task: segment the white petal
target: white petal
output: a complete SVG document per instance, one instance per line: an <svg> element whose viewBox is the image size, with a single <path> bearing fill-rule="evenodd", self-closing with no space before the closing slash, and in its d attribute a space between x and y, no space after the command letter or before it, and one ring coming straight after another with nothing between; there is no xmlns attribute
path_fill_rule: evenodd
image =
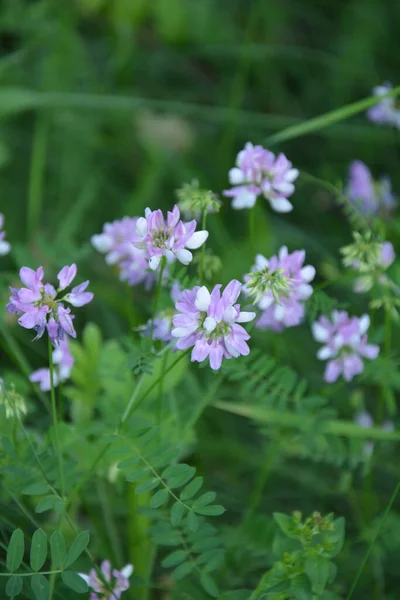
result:
<svg viewBox="0 0 400 600"><path fill-rule="evenodd" d="M161 260L161 256L155 255L151 257L149 261L149 265L150 269L155 270L159 267Z"/></svg>
<svg viewBox="0 0 400 600"><path fill-rule="evenodd" d="M190 249L196 249L200 247L207 239L209 234L208 231L203 230L205 231L198 231L193 234L186 243L185 246Z"/></svg>
<svg viewBox="0 0 400 600"><path fill-rule="evenodd" d="M368 315L363 315L360 319L359 323L360 329L360 333L363 334L368 330L370 323L370 319Z"/></svg>
<svg viewBox="0 0 400 600"><path fill-rule="evenodd" d="M210 333L214 330L217 325L217 324L216 320L212 317L207 317L204 321L203 325L204 329L206 329L207 332Z"/></svg>
<svg viewBox="0 0 400 600"><path fill-rule="evenodd" d="M175 254L177 258L182 264L187 265L191 262L193 257L191 252L188 250L184 248L177 250Z"/></svg>
<svg viewBox="0 0 400 600"><path fill-rule="evenodd" d="M140 217L137 221L136 226L136 231L139 236L144 237L147 233L147 221L144 217Z"/></svg>
<svg viewBox="0 0 400 600"><path fill-rule="evenodd" d="M299 284L301 285L297 288L297 292L301 295L302 299L306 299L310 297L312 295L313 291L313 289L311 285L305 283L303 284Z"/></svg>
<svg viewBox="0 0 400 600"><path fill-rule="evenodd" d="M287 246L282 246L279 252L279 258L281 259L285 258L288 254L288 250Z"/></svg>
<svg viewBox="0 0 400 600"><path fill-rule="evenodd" d="M255 265L258 270L261 270L268 267L269 263L268 259L262 255L261 254L257 254L255 260Z"/></svg>
<svg viewBox="0 0 400 600"><path fill-rule="evenodd" d="M275 190L281 194L288 195L292 194L294 191L294 186L293 184L289 182L284 181L274 186Z"/></svg>
<svg viewBox="0 0 400 600"><path fill-rule="evenodd" d="M239 315L239 317L237 317L236 322L241 323L249 322L253 320L256 316L256 313L254 312L241 311Z"/></svg>
<svg viewBox="0 0 400 600"><path fill-rule="evenodd" d="M111 238L107 235L103 234L98 234L100 235L93 235L91 238L91 242L94 248L98 251L102 253L108 252L112 246L112 242Z"/></svg>
<svg viewBox="0 0 400 600"><path fill-rule="evenodd" d="M316 340L320 342L325 342L329 339L330 335L329 331L317 322L312 323L312 332L315 339Z"/></svg>
<svg viewBox="0 0 400 600"><path fill-rule="evenodd" d="M121 571L121 573L125 578L130 579L128 578L132 575L134 568L132 564L127 564Z"/></svg>
<svg viewBox="0 0 400 600"><path fill-rule="evenodd" d="M206 312L208 309L210 304L211 298L210 294L208 290L205 286L202 286L198 291L196 295L195 302L195 306L199 309L197 310Z"/></svg>
<svg viewBox="0 0 400 600"><path fill-rule="evenodd" d="M150 208L148 206L145 210L145 215L146 219L147 219L148 215L149 217L152 212Z"/></svg>
<svg viewBox="0 0 400 600"><path fill-rule="evenodd" d="M266 294L259 300L258 305L261 310L266 310L274 301L273 295L271 294Z"/></svg>
<svg viewBox="0 0 400 600"><path fill-rule="evenodd" d="M248 191L244 189L238 195L233 198L232 203L232 208L238 210L247 208L251 208L255 205L257 197L255 193Z"/></svg>
<svg viewBox="0 0 400 600"><path fill-rule="evenodd" d="M171 334L174 337L184 337L191 334L192 332L196 330L196 325L191 328L179 327L172 329Z"/></svg>
<svg viewBox="0 0 400 600"><path fill-rule="evenodd" d="M316 272L315 268L311 265L310 265L303 267L301 270L301 276L304 281L308 282L313 280L315 276Z"/></svg>
<svg viewBox="0 0 400 600"><path fill-rule="evenodd" d="M0 241L0 255L3 256L9 253L11 249L11 245L6 241Z"/></svg>
<svg viewBox="0 0 400 600"><path fill-rule="evenodd" d="M269 199L272 208L277 212L281 213L285 213L289 212L293 210L293 206L292 205L287 198L282 197L282 198Z"/></svg>
<svg viewBox="0 0 400 600"><path fill-rule="evenodd" d="M243 183L245 179L244 175L241 169L235 167L235 168L230 169L229 174L228 172L229 182L234 185Z"/></svg>
<svg viewBox="0 0 400 600"><path fill-rule="evenodd" d="M285 308L282 306L284 305L277 305L275 308L274 312L274 316L277 321L282 321L284 317L285 313Z"/></svg>
<svg viewBox="0 0 400 600"><path fill-rule="evenodd" d="M236 319L237 313L236 309L232 306L230 305L224 310L223 319L226 323L234 323Z"/></svg>
<svg viewBox="0 0 400 600"><path fill-rule="evenodd" d="M326 360L334 356L336 352L327 346L325 346L318 350L317 354L317 358L320 360Z"/></svg>
<svg viewBox="0 0 400 600"><path fill-rule="evenodd" d="M87 583L85 584L89 584L89 576L85 574L81 573L76 573Z"/></svg>
<svg viewBox="0 0 400 600"><path fill-rule="evenodd" d="M292 168L287 172L285 176L285 180L289 182L293 182L299 175L299 170L295 168Z"/></svg>

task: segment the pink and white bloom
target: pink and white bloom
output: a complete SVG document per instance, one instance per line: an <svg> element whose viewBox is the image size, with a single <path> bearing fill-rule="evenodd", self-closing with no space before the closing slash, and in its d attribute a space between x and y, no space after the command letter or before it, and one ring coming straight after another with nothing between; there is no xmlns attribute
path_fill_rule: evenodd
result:
<svg viewBox="0 0 400 600"><path fill-rule="evenodd" d="M374 426L374 421L371 415L366 411L362 411L355 416L354 420L360 427L368 429ZM367 441L364 446L364 451L367 457L369 457L373 454L374 444L372 441ZM394 426L393 422L389 421L385 421L382 425L382 430L388 432L394 431Z"/></svg>
<svg viewBox="0 0 400 600"><path fill-rule="evenodd" d="M116 220L111 223L105 223L102 233L91 237L91 242L95 249L104 254L106 263L110 265L117 265L120 271L120 279L133 286L144 282L148 287L154 278L148 269L148 255L146 249L140 249L134 245L140 243L141 239L136 232L136 228L138 217L125 217L120 220Z"/></svg>
<svg viewBox="0 0 400 600"><path fill-rule="evenodd" d="M4 223L4 215L0 213L0 256L3 256L7 254L11 251L11 245L5 240L6 232L2 231Z"/></svg>
<svg viewBox="0 0 400 600"><path fill-rule="evenodd" d="M64 295L60 298L59 294L69 287L76 275L77 271L76 264L63 267L57 276L59 283L57 290L53 285L43 282L44 274L43 266L35 271L27 267L22 267L19 273L21 280L25 287L19 289L10 288L12 295L6 307L8 312L20 315L18 322L23 328L36 330L35 340L41 338L46 328L53 345L58 345L66 336L76 337L73 321L74 316L69 307L65 308L63 301L77 307L83 306L93 300L93 294L86 291L89 280L73 288L71 292Z"/></svg>
<svg viewBox="0 0 400 600"><path fill-rule="evenodd" d="M400 129L400 110L396 105L396 99L393 97L383 97L379 103L370 108L367 112L367 116L371 121L385 125L394 126ZM373 90L373 94L378 97L383 96L392 90L392 84L387 82L382 85L376 86Z"/></svg>
<svg viewBox="0 0 400 600"><path fill-rule="evenodd" d="M53 379L54 386L69 379L70 374L75 361L70 351L68 338L64 338L54 350L52 355L53 357L54 368ZM38 383L42 391L48 391L51 389L50 380L50 368L42 368L32 372L29 378L32 382Z"/></svg>
<svg viewBox="0 0 400 600"><path fill-rule="evenodd" d="M345 381L351 381L355 375L359 374L364 370L363 357L373 360L379 355L379 346L372 344L368 344L367 333L370 323L368 314L361 317L350 317L346 311L333 311L330 319L324 316L312 324L312 332L315 339L325 345L318 351L317 356L320 360L328 360L323 379L329 383L335 382L341 374Z"/></svg>
<svg viewBox="0 0 400 600"><path fill-rule="evenodd" d="M91 589L90 596L90 600L109 600L120 599L123 592L129 589L130 586L129 579L133 572L133 566L129 563L119 571L116 569L112 569L110 561L104 560L101 564L101 571L105 581L109 584L107 588L98 575L95 569L91 569L88 575L81 573L79 575L87 584Z"/></svg>
<svg viewBox="0 0 400 600"><path fill-rule="evenodd" d="M191 361L203 362L208 356L211 368L216 371L221 367L222 359L236 357L249 354L250 350L246 342L251 337L239 323L251 322L255 317L255 312L241 312L240 304L236 303L242 288L241 282L232 280L221 294L221 284L216 285L210 293L205 286L196 286L192 289L184 290L176 304L176 308L179 312L173 318L173 325L172 336L177 338L176 349L185 350L193 346Z"/></svg>
<svg viewBox="0 0 400 600"><path fill-rule="evenodd" d="M196 249L203 245L208 237L208 231L195 231L197 226L196 219L185 223L181 221L179 208L175 205L172 212L168 211L166 222L161 210L152 211L147 207L145 211L145 217L141 217L137 220L136 229L138 235L140 239L140 243L135 243L136 247L146 250L148 255L149 266L152 271L157 270L164 255L168 263L172 263L176 259L183 264L187 265L191 262L193 257L190 250Z"/></svg>
<svg viewBox="0 0 400 600"><path fill-rule="evenodd" d="M349 175L346 193L350 201L357 205L362 213L366 215L374 215L380 213L389 213L394 209L397 203L397 199L392 192L391 185L391 179L387 176L382 176L379 180L375 181L367 165L360 160L356 160L351 163L349 171Z"/></svg>
<svg viewBox="0 0 400 600"><path fill-rule="evenodd" d="M259 145L255 146L248 141L243 150L237 155L236 166L229 171L229 182L233 187L223 192L225 196L233 198L231 206L235 209L253 208L259 195L263 196L275 211L281 213L289 212L294 208L288 198L293 194L295 187L293 183L299 175L299 170L292 167L291 163L282 152L276 157L273 153Z"/></svg>
<svg viewBox="0 0 400 600"><path fill-rule="evenodd" d="M287 278L288 290L286 294L276 298L270 289L266 290L255 304L262 311L256 324L256 328L267 329L280 333L284 328L300 325L304 318L306 300L312 295L313 289L310 283L314 278L316 273L315 268L311 265L304 265L305 257L305 250L299 250L289 253L287 247L283 246L279 251L278 256L272 256L269 260L259 253L256 257L256 261L251 271L267 269L269 272L280 271L282 275ZM244 282L248 281L249 277L245 275ZM243 290L246 291L246 285Z"/></svg>

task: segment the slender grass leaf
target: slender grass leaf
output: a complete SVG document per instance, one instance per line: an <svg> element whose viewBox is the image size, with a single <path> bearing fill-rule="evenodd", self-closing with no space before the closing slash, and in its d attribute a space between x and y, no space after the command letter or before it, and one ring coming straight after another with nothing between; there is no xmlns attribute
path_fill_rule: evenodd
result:
<svg viewBox="0 0 400 600"><path fill-rule="evenodd" d="M173 579L178 580L182 579L188 575L192 572L195 566L194 563L188 561L183 563L172 572L171 575Z"/></svg>
<svg viewBox="0 0 400 600"><path fill-rule="evenodd" d="M191 481L182 491L180 495L180 500L185 501L193 497L201 488L203 484L203 477L197 477Z"/></svg>
<svg viewBox="0 0 400 600"><path fill-rule="evenodd" d="M171 513L170 517L171 519L171 523L173 526L177 526L181 521L185 513L186 509L186 508L181 502L177 501L173 505L171 509Z"/></svg>
<svg viewBox="0 0 400 600"><path fill-rule="evenodd" d="M158 508L164 504L168 499L169 498L169 494L168 490L164 489L160 489L162 490L157 491L150 501L150 507L153 508Z"/></svg>
<svg viewBox="0 0 400 600"><path fill-rule="evenodd" d="M21 529L18 529L13 532L8 546L6 562L7 569L11 572L14 572L18 569L22 562L24 553L24 535Z"/></svg>
<svg viewBox="0 0 400 600"><path fill-rule="evenodd" d="M76 573L69 571L64 571L61 573L61 577L65 585L69 588L78 593L84 593L88 591L88 587L86 581Z"/></svg>
<svg viewBox="0 0 400 600"><path fill-rule="evenodd" d="M71 566L79 557L82 553L87 547L89 543L90 539L90 535L88 531L84 531L79 533L68 550L67 559L65 564L65 568Z"/></svg>
<svg viewBox="0 0 400 600"><path fill-rule="evenodd" d="M30 564L33 571L39 571L42 567L45 562L47 555L47 535L42 529L38 529L33 533L30 551Z"/></svg>
<svg viewBox="0 0 400 600"><path fill-rule="evenodd" d="M43 575L39 574L34 574L31 579L31 588L34 593L36 600L49 600L50 596L50 585L47 579Z"/></svg>
<svg viewBox="0 0 400 600"><path fill-rule="evenodd" d="M54 532L50 539L51 556L53 565L56 570L64 568L67 561L67 551L64 538L60 532Z"/></svg>
<svg viewBox="0 0 400 600"><path fill-rule="evenodd" d="M187 552L184 550L178 550L173 552L163 559L162 563L161 563L164 568L171 568L176 566L183 562L187 557Z"/></svg>
<svg viewBox="0 0 400 600"><path fill-rule="evenodd" d="M23 586L23 582L22 578L18 575L13 575L7 582L6 588L6 592L7 596L13 598L17 596L21 591Z"/></svg>

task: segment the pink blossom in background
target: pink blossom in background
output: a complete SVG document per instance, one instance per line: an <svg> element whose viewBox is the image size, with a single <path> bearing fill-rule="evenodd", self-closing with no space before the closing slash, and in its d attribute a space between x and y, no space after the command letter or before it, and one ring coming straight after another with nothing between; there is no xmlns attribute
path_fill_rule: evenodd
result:
<svg viewBox="0 0 400 600"><path fill-rule="evenodd" d="M2 231L4 224L4 216L1 212L0 215L0 256L3 256L7 254L11 251L11 245L5 240L6 232Z"/></svg>
<svg viewBox="0 0 400 600"><path fill-rule="evenodd" d="M80 577L85 580L91 590L90 595L90 600L109 600L120 599L123 592L129 589L130 586L129 579L133 572L133 566L129 563L119 571L116 569L112 569L110 561L104 560L101 564L101 570L102 574L112 591L108 589L98 575L95 569L91 569L88 575L79 572Z"/></svg>
<svg viewBox="0 0 400 600"><path fill-rule="evenodd" d="M400 129L400 111L396 104L396 99L393 97L382 98L382 99L379 103L370 108L367 112L367 115L370 120L377 123L385 125L394 126ZM382 85L376 86L373 90L373 94L376 96L383 96L392 90L392 84L387 82Z"/></svg>
<svg viewBox="0 0 400 600"><path fill-rule="evenodd" d="M315 278L315 268L310 265L304 265L305 257L305 250L300 250L289 253L287 247L283 246L279 251L278 256L272 256L269 260L260 254L256 256L256 261L251 271L267 269L271 272L281 270L283 276L287 276L289 289L288 293L277 300L270 290L266 291L256 303L262 313L256 323L256 327L263 329L269 329L276 332L280 332L286 327L298 326L304 320L304 302L314 293L310 282ZM249 279L245 275L244 282Z"/></svg>
<svg viewBox="0 0 400 600"><path fill-rule="evenodd" d="M193 346L191 361L203 362L208 356L211 368L216 371L221 367L222 359L236 357L249 354L250 350L246 342L251 337L240 324L254 320L255 312L241 312L240 305L236 302L243 286L236 280L232 280L221 294L221 284L216 285L210 293L205 286L196 286L192 289L184 290L176 304L177 313L173 318L173 325L172 336L177 338L176 347L181 350L185 350Z"/></svg>
<svg viewBox="0 0 400 600"><path fill-rule="evenodd" d="M196 249L203 245L209 236L207 231L196 231L197 224L195 219L185 223L180 220L180 212L177 206L175 205L172 212L168 211L166 221L161 210L152 211L146 207L145 217L141 217L137 220L136 229L140 241L135 243L135 246L147 251L148 260L150 269L157 270L163 256L169 264L177 260L185 265L189 264L192 260L193 256L190 250Z"/></svg>
<svg viewBox="0 0 400 600"><path fill-rule="evenodd" d="M384 284L388 282L387 276L383 271L387 269L394 261L396 257L393 245L389 242L384 242L381 246L379 257L376 266L376 273L372 276L367 274L357 277L353 285L353 290L357 293L361 293L369 291L373 286L375 278L379 283ZM357 270L358 265L356 261L353 266Z"/></svg>
<svg viewBox="0 0 400 600"><path fill-rule="evenodd" d="M171 309L166 309L157 313L154 320L153 329L153 340L159 340L167 343L173 340L172 331L172 320L175 311L172 307ZM179 283L174 283L171 288L170 294L174 305L178 300L182 292ZM149 337L151 330L151 320L150 318L147 324L139 328L143 336Z"/></svg>
<svg viewBox="0 0 400 600"><path fill-rule="evenodd" d="M90 302L93 298L93 293L86 291L89 281L84 282L74 288L59 299L59 294L69 287L76 275L77 271L76 265L72 264L61 269L57 276L60 285L55 289L50 283L43 283L44 271L42 266L35 271L27 267L22 267L19 272L21 280L25 287L19 289L10 288L12 295L6 307L8 312L20 315L18 322L23 328L36 330L35 340L41 338L46 328L53 345L58 345L66 336L77 337L73 324L73 315L70 308L64 306L63 301L75 307L80 307Z"/></svg>
<svg viewBox="0 0 400 600"><path fill-rule="evenodd" d="M393 194L391 188L391 181L389 177L385 176L381 177L377 182L373 180L370 170L362 161L356 160L351 163L349 171L349 175L346 193L350 201L357 205L363 214L368 215L372 215L380 213L387 213L393 210L397 203L397 199Z"/></svg>
<svg viewBox="0 0 400 600"><path fill-rule="evenodd" d="M329 383L335 382L342 375L345 381L351 381L355 375L360 374L364 368L363 358L367 358L373 360L379 355L379 346L372 344L368 344L367 333L370 323L368 314L361 317L350 317L346 311L333 311L330 319L322 315L312 326L312 332L315 339L325 345L318 351L317 356L320 360L328 360L323 379Z"/></svg>
<svg viewBox="0 0 400 600"><path fill-rule="evenodd" d="M236 209L252 208L255 204L258 196L263 196L275 211L282 213L289 212L294 208L288 199L293 193L295 189L293 182L298 178L299 170L292 167L292 163L281 153L276 157L273 153L261 146L255 146L248 141L243 150L237 155L236 166L229 171L229 182L233 187L223 192L225 196L233 198L232 207Z"/></svg>
<svg viewBox="0 0 400 600"><path fill-rule="evenodd" d="M54 366L53 381L55 387L61 382L66 381L69 377L75 361L70 351L68 339L66 338L61 340L57 347L53 350L53 360ZM32 382L39 383L40 389L43 391L49 391L51 387L50 382L50 368L42 368L32 372L29 378Z"/></svg>
<svg viewBox="0 0 400 600"><path fill-rule="evenodd" d="M355 416L354 420L360 427L369 429L374 426L374 421L371 415L366 411L362 411ZM367 441L364 446L364 452L368 457L372 455L374 447L374 443L371 441ZM394 431L394 426L393 422L389 421L385 421L382 425L382 430L385 431L390 432Z"/></svg>
<svg viewBox="0 0 400 600"><path fill-rule="evenodd" d="M104 254L106 263L110 265L117 265L120 272L120 279L133 286L142 283L149 287L154 279L154 275L148 271L148 254L146 250L137 248L134 244L139 243L141 239L136 232L136 228L138 217L125 217L120 220L116 220L111 223L105 223L102 234L92 235L91 242L95 249Z"/></svg>

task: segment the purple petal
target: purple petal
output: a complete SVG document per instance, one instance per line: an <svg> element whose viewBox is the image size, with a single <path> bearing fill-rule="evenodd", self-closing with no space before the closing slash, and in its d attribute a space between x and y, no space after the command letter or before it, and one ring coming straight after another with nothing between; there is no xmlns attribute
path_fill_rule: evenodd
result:
<svg viewBox="0 0 400 600"><path fill-rule="evenodd" d="M342 371L342 366L339 360L328 361L325 371L324 376L325 381L329 383L332 383L336 381L340 375Z"/></svg>
<svg viewBox="0 0 400 600"><path fill-rule="evenodd" d="M210 366L213 370L217 370L221 367L223 355L224 353L222 345L218 344L212 344L210 347L209 356Z"/></svg>
<svg viewBox="0 0 400 600"><path fill-rule="evenodd" d="M74 263L70 266L66 266L61 269L56 278L59 280L59 291L63 290L71 284L77 273L77 267Z"/></svg>

